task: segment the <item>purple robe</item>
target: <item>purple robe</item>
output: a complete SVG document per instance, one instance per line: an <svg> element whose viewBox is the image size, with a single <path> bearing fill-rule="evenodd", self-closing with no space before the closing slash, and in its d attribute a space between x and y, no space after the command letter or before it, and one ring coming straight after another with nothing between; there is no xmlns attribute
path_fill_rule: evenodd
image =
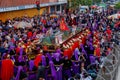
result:
<svg viewBox="0 0 120 80"><path fill-rule="evenodd" d="M87 52L86 52L84 48L82 48L82 53L88 58Z"/></svg>
<svg viewBox="0 0 120 80"><path fill-rule="evenodd" d="M89 21L88 25L89 29L91 27L91 23Z"/></svg>
<svg viewBox="0 0 120 80"><path fill-rule="evenodd" d="M91 42L93 42L93 39L91 38L88 40Z"/></svg>
<svg viewBox="0 0 120 80"><path fill-rule="evenodd" d="M51 71L51 72L53 79L53 80L57 80L57 78L56 74L57 74L54 64L51 60L49 63Z"/></svg>
<svg viewBox="0 0 120 80"><path fill-rule="evenodd" d="M61 60L60 59L60 53L54 53L53 56L53 58L57 61Z"/></svg>
<svg viewBox="0 0 120 80"><path fill-rule="evenodd" d="M92 65L93 64L95 63L95 58L92 54L90 57L90 61Z"/></svg>
<svg viewBox="0 0 120 80"><path fill-rule="evenodd" d="M15 63L15 59L14 56L11 56L11 58Z"/></svg>
<svg viewBox="0 0 120 80"><path fill-rule="evenodd" d="M90 41L88 44L90 48L90 50L93 50L94 48L92 43Z"/></svg>
<svg viewBox="0 0 120 80"><path fill-rule="evenodd" d="M80 55L80 52L78 48L76 48L74 52L75 58L77 62L79 57L78 56L79 53Z"/></svg>
<svg viewBox="0 0 120 80"><path fill-rule="evenodd" d="M48 53L46 54L50 62L51 60L52 62L52 58L50 54L50 53Z"/></svg>
<svg viewBox="0 0 120 80"><path fill-rule="evenodd" d="M74 74L80 73L80 67L79 63L77 64L74 62L72 62L73 66L72 67Z"/></svg>
<svg viewBox="0 0 120 80"><path fill-rule="evenodd" d="M42 65L46 66L47 65L46 60L46 58L43 54L42 57Z"/></svg>
<svg viewBox="0 0 120 80"><path fill-rule="evenodd" d="M57 53L61 53L61 49L57 49L56 51Z"/></svg>
<svg viewBox="0 0 120 80"><path fill-rule="evenodd" d="M8 53L11 53L9 52L15 48L15 46L14 46L10 46L9 50L8 48Z"/></svg>
<svg viewBox="0 0 120 80"><path fill-rule="evenodd" d="M57 71L57 80L62 80L62 67L64 66L60 65L58 70Z"/></svg>
<svg viewBox="0 0 120 80"><path fill-rule="evenodd" d="M29 63L29 69L31 72L34 66L34 60L30 60Z"/></svg>
<svg viewBox="0 0 120 80"><path fill-rule="evenodd" d="M94 30L96 30L98 26L98 24L96 22L93 27Z"/></svg>
<svg viewBox="0 0 120 80"><path fill-rule="evenodd" d="M24 61L24 60L22 55L21 54L18 58L19 63L20 62Z"/></svg>
<svg viewBox="0 0 120 80"><path fill-rule="evenodd" d="M81 50L82 48L82 53L87 57L88 57L87 53L84 48L82 43L80 46Z"/></svg>
<svg viewBox="0 0 120 80"><path fill-rule="evenodd" d="M23 48L21 46L20 51L20 55L23 55Z"/></svg>
<svg viewBox="0 0 120 80"><path fill-rule="evenodd" d="M18 69L17 74L15 78L15 80L19 80L20 74L20 73L23 68L22 66L18 66Z"/></svg>

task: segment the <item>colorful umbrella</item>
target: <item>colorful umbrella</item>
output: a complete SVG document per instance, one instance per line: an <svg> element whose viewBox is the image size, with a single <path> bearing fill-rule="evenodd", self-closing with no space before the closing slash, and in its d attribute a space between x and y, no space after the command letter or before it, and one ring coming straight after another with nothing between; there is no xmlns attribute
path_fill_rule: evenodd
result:
<svg viewBox="0 0 120 80"><path fill-rule="evenodd" d="M50 17L53 18L57 18L59 16L55 14L51 14Z"/></svg>
<svg viewBox="0 0 120 80"><path fill-rule="evenodd" d="M115 14L108 16L108 19L113 18L113 19L117 19L120 18L120 14Z"/></svg>
<svg viewBox="0 0 120 80"><path fill-rule="evenodd" d="M91 8L93 9L97 8L97 5L92 5Z"/></svg>
<svg viewBox="0 0 120 80"><path fill-rule="evenodd" d="M16 28L31 28L32 27L31 23L26 22L22 21L20 22L16 22L12 25Z"/></svg>

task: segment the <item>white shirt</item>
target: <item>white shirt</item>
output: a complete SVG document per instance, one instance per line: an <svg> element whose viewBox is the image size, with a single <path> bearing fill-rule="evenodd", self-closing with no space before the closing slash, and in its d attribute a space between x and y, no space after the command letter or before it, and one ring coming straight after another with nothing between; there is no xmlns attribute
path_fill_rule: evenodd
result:
<svg viewBox="0 0 120 80"><path fill-rule="evenodd" d="M92 80L91 76L88 76L88 77L83 80Z"/></svg>

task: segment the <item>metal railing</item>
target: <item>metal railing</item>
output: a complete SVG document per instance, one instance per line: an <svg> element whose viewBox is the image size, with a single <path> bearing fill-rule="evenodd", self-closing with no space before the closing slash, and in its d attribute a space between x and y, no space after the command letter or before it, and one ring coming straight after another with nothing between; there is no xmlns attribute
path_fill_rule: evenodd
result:
<svg viewBox="0 0 120 80"><path fill-rule="evenodd" d="M100 69L98 74L96 80L116 80L116 77L119 64L120 56L120 52L119 45L118 47L115 43L113 51L106 57L102 65L101 69Z"/></svg>

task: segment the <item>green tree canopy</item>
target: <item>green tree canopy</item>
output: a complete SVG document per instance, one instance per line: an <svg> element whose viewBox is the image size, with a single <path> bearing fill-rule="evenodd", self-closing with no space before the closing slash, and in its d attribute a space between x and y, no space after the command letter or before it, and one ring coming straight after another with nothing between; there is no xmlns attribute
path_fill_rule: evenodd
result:
<svg viewBox="0 0 120 80"><path fill-rule="evenodd" d="M70 7L75 9L76 8L80 6L78 5L88 5L88 6L92 5L92 0L71 0L71 6Z"/></svg>
<svg viewBox="0 0 120 80"><path fill-rule="evenodd" d="M115 5L115 9L120 9L120 2L119 2Z"/></svg>
<svg viewBox="0 0 120 80"><path fill-rule="evenodd" d="M100 1L102 0L92 0L92 2L93 4L98 3L102 2Z"/></svg>

